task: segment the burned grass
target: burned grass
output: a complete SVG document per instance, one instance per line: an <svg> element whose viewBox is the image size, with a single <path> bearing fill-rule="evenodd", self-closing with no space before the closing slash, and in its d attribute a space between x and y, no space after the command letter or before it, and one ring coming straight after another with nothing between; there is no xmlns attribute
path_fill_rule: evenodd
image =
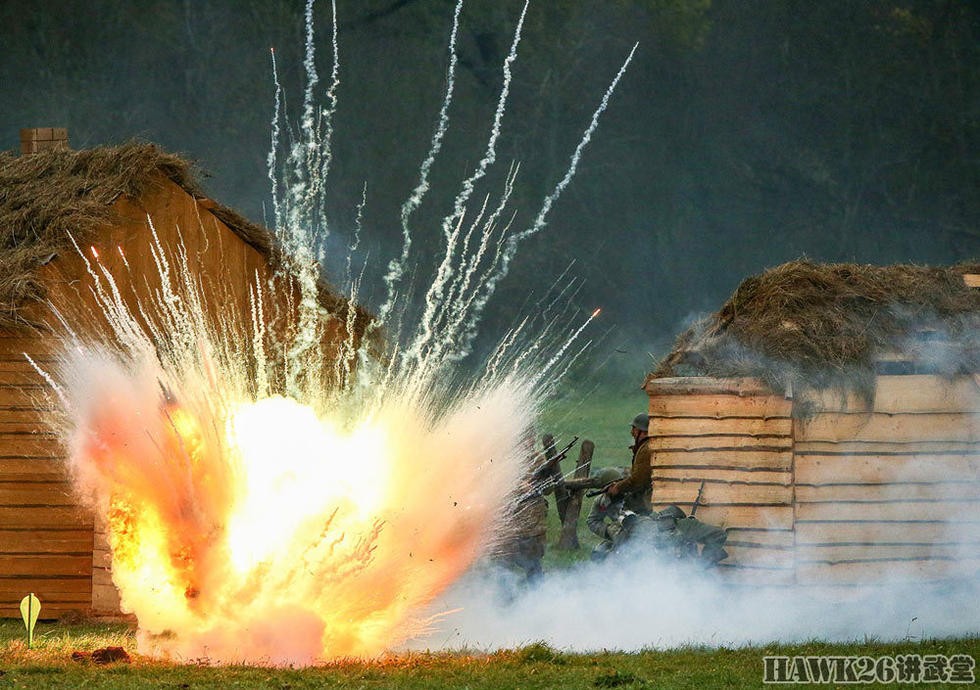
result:
<svg viewBox="0 0 980 690"><path fill-rule="evenodd" d="M972 263L949 267L929 267L908 265L878 266L851 264L819 264L801 260L790 262L745 280L721 308L680 335L672 351L658 364L651 377L695 376L760 378L776 391L785 393L801 386L853 390L866 396L872 395L877 359L891 352L929 368L929 373L952 375L980 370L980 349L976 345L980 324L980 290L966 286L962 274L980 272L980 264Z"/></svg>

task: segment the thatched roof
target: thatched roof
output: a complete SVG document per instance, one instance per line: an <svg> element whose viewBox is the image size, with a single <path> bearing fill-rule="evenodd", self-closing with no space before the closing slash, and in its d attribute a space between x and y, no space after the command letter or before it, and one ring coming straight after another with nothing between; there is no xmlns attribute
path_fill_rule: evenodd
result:
<svg viewBox="0 0 980 690"><path fill-rule="evenodd" d="M206 198L196 180L192 164L178 155L170 154L149 143L132 142L118 146L81 150L55 149L22 156L0 151L0 328L22 325L17 310L27 302L44 297L43 287L37 279L37 270L53 256L71 247L69 232L82 245L101 227L112 222L115 214L112 204L122 196L138 199L158 175L167 177L197 199ZM207 208L239 237L275 263L279 255L273 234L229 208L208 201ZM346 314L347 302L323 283L320 292L321 301L327 309L338 315Z"/></svg>
<svg viewBox="0 0 980 690"><path fill-rule="evenodd" d="M980 289L965 286L963 273L980 273L980 264L963 264L952 267L927 267L907 265L879 266L848 264L820 264L795 260L746 279L719 311L697 323L679 337L671 353L660 362L650 378L679 376L756 377L765 380L774 390L785 392L794 388L837 386L866 393L871 390L878 360L893 357L936 374L980 373Z"/></svg>

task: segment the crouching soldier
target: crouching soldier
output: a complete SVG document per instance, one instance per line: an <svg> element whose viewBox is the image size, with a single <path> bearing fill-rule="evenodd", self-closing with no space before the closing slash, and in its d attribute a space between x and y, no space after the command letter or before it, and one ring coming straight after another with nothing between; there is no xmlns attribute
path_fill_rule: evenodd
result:
<svg viewBox="0 0 980 690"><path fill-rule="evenodd" d="M612 483L622 479L624 473L616 467L607 467L593 473L592 477L596 486L607 488L595 498L586 520L589 530L602 540L594 546L591 555L593 561L603 560L608 554L626 538L620 519L624 509L623 505L624 501L623 496L613 497L609 495L608 488Z"/></svg>
<svg viewBox="0 0 980 690"><path fill-rule="evenodd" d="M625 508L623 496L615 497L609 495L608 485L623 476L617 468L605 468L595 474L596 482L608 488L597 497L587 518L588 528L602 540L593 548L591 558L595 561L602 560L610 553L618 549L627 541L640 546L646 546L669 557L697 561L705 567L711 567L728 556L723 546L727 540L727 532L722 528L706 524L687 514L677 506L671 506L648 515L639 514Z"/></svg>
<svg viewBox="0 0 980 690"><path fill-rule="evenodd" d="M670 506L652 515L655 535L654 542L662 550L666 550L679 558L692 558L708 569L728 557L728 552L723 548L727 540L727 531L723 528L704 523L692 516L687 516L678 506Z"/></svg>

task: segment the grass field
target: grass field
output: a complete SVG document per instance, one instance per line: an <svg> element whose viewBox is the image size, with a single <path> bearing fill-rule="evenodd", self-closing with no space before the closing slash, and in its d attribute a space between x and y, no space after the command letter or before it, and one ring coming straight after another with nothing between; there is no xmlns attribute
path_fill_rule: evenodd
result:
<svg viewBox="0 0 980 690"><path fill-rule="evenodd" d="M578 436L580 441L591 440L595 445L592 468L611 466L627 467L633 458L629 447L632 443L629 428L635 415L646 410L648 399L638 385L631 388L599 389L583 394L571 394L552 402L543 409L540 421L540 433L552 433L560 447ZM592 499L585 498L577 530L582 548L577 551L560 551L555 548L560 532L560 524L553 500L549 500L549 521L548 548L543 562L545 570L564 566L587 557L596 540L584 524ZM580 445L576 445L561 464L564 473L572 475L578 458Z"/></svg>
<svg viewBox="0 0 980 690"><path fill-rule="evenodd" d="M137 655L134 629L122 624L79 624L39 623L33 649L28 650L18 621L0 621L0 687L29 688L279 688L283 689L314 688L652 688L689 689L762 687L763 656L893 656L899 654L980 656L980 638L890 643L870 641L848 644L813 643L730 649L689 648L660 652L565 654L540 644L494 653L413 653L365 661L332 663L305 669L271 669L258 666L210 666L202 662L182 664L150 660ZM103 665L71 661L72 651L89 651L111 645L124 647L132 656L132 662ZM923 683L912 686L918 688L942 687L938 684Z"/></svg>
<svg viewBox="0 0 980 690"><path fill-rule="evenodd" d="M272 669L259 666L213 666L200 659L178 663L155 660L138 655L134 627L120 623L38 623L33 649L28 649L20 621L0 621L0 688L290 688L655 688L686 689L763 687L763 657L828 655L885 657L900 654L968 655L980 659L980 637L949 640L911 640L885 643L866 639L846 644L813 643L731 648L687 647L663 651L565 653L541 643L498 652L406 653L376 659L329 663L306 669ZM596 391L584 397L559 399L543 411L539 431L553 433L561 444L576 436L596 442L595 467L629 464L629 425L634 415L645 407L646 397L638 390ZM553 571L586 557L595 540L583 526L589 503L586 499L579 531L582 548L578 551L559 551L554 548L558 534L557 516L552 502L549 513L551 528L544 570ZM132 662L101 666L72 660L72 651L88 652L107 646L121 646L132 655ZM562 468L570 473L578 455L577 447ZM920 683L908 687L920 688L957 686ZM581 625L588 625L587 612L583 612Z"/></svg>

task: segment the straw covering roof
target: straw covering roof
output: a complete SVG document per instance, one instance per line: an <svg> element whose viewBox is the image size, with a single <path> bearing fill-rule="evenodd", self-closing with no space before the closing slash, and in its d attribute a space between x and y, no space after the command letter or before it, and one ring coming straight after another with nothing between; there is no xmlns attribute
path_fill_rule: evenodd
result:
<svg viewBox="0 0 980 690"><path fill-rule="evenodd" d="M878 266L850 264L819 264L801 260L784 264L745 280L718 312L702 320L680 335L674 347L650 375L651 379L676 376L757 377L766 381L774 390L786 393L796 387L839 387L865 393L872 391L877 361L890 355L932 373L948 375L980 372L980 290L965 285L963 273L980 273L980 262L949 267L928 267L908 265Z"/></svg>
<svg viewBox="0 0 980 690"><path fill-rule="evenodd" d="M72 249L70 234L80 244L86 243L99 227L112 222L114 215L112 203L122 196L138 199L159 174L171 180L196 199L206 198L197 182L190 162L147 143L131 142L123 145L76 151L57 149L22 156L0 151L0 328L21 325L17 310L26 302L44 297L43 287L37 279L37 269L60 252ZM231 209L209 202L207 208L245 242L273 261L278 257L275 241L270 231L249 221ZM321 301L328 310L338 313L346 312L346 302L323 285L321 289Z"/></svg>

